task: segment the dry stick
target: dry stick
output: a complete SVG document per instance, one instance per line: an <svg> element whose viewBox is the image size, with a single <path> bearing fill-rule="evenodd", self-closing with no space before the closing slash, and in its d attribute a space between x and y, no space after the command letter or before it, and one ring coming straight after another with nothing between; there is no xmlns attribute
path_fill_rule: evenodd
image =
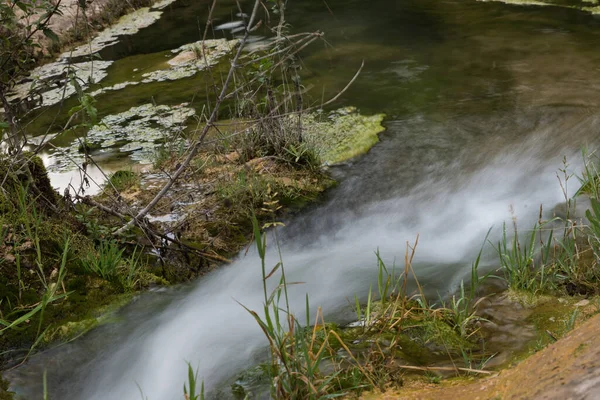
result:
<svg viewBox="0 0 600 400"><path fill-rule="evenodd" d="M177 180L188 167L193 158L202 144L210 128L215 121L217 117L219 107L225 98L228 87L237 66L237 62L241 55L242 51L249 36L249 27L251 27L255 19L260 1L256 0L250 20L244 36L240 43L238 50L234 58L226 80L208 121L203 129L199 138L192 146L188 155L181 165L161 190L146 207L142 210L130 221L114 233L116 236L121 234L135 224L139 224L139 221L148 214L151 210L166 194Z"/></svg>
<svg viewBox="0 0 600 400"><path fill-rule="evenodd" d="M277 27L277 38L281 38L282 37L282 33L285 22L285 3L280 0L278 0L278 9L280 17L278 26Z"/></svg>
<svg viewBox="0 0 600 400"><path fill-rule="evenodd" d="M203 57L205 62L205 66L207 70L210 74L213 84L213 88L216 96L218 91L216 83L209 65L205 47L204 43L205 43L208 32L213 23L213 16L214 10L216 6L217 0L213 0L213 2L210 8L206 26L203 34L201 48Z"/></svg>
<svg viewBox="0 0 600 400"><path fill-rule="evenodd" d="M395 367L403 369L417 370L422 371L454 371L457 369L461 371L475 373L490 375L494 373L491 371L481 370L477 369L465 368L457 367L459 368L447 367L422 367L406 365L400 365Z"/></svg>
<svg viewBox="0 0 600 400"><path fill-rule="evenodd" d="M153 230L146 225L142 228L154 236L183 247L194 252L203 257L213 259L213 260L228 263L232 261L228 259L215 254L214 255L203 252L178 240L172 238L166 235L164 235ZM125 215L92 199L88 196L84 196L76 195L76 198L84 203L97 208L104 212L111 214L123 220L127 219Z"/></svg>

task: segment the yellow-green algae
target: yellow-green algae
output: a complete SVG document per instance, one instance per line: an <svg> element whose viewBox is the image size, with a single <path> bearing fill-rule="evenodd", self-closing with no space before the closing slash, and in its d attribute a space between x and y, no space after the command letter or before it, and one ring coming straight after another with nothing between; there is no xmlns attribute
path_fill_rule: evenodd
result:
<svg viewBox="0 0 600 400"><path fill-rule="evenodd" d="M600 311L600 299L596 297L589 299L585 306L581 306L581 298L575 297L558 297L547 295L538 295L525 291L519 291L509 288L508 295L511 300L520 304L524 307L531 309L531 314L526 318L526 322L534 326L536 333L536 339L529 343L525 350L515 354L511 357L510 364L514 364L523 360L532 354L540 350L563 336L582 322L586 320Z"/></svg>
<svg viewBox="0 0 600 400"><path fill-rule="evenodd" d="M324 164L329 165L340 163L365 153L379 141L378 134L386 129L381 125L385 115L379 114L368 116L361 115L355 107L346 107L334 111L328 114L309 114L303 117L304 139L315 148Z"/></svg>
<svg viewBox="0 0 600 400"><path fill-rule="evenodd" d="M46 331L43 337L43 342L48 343L59 341L67 341L72 340L101 325L113 321L115 313L121 308L130 302L133 295L132 293L127 293L120 295L115 295L114 299L109 303L91 311L89 316L81 320L69 321Z"/></svg>

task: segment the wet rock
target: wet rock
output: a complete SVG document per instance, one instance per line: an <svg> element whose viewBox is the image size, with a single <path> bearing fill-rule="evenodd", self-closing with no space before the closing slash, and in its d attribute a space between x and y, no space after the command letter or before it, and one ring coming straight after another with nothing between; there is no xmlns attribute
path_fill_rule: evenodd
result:
<svg viewBox="0 0 600 400"><path fill-rule="evenodd" d="M579 307L584 307L589 305L590 303L590 301L586 299L584 299L574 304L574 306Z"/></svg>
<svg viewBox="0 0 600 400"><path fill-rule="evenodd" d="M166 62L169 68L151 72L142 75L144 79L141 81L144 83L172 81L193 76L198 72L209 68L216 65L223 56L230 54L235 47L239 44L238 40L215 39L213 40L200 41L184 45L171 51L176 55Z"/></svg>

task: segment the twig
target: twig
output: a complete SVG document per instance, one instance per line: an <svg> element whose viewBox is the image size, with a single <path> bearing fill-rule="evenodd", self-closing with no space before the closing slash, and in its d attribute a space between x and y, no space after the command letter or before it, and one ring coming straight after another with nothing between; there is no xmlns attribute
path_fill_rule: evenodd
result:
<svg viewBox="0 0 600 400"><path fill-rule="evenodd" d="M209 254L194 247L186 244L178 240L155 231L146 224L142 224L140 221L136 221L136 224L145 231L158 238L185 248L194 252L203 257L230 264L231 260L230 260L217 254ZM124 221L129 217L94 200L87 196L82 196L76 195L76 198L84 203L117 217Z"/></svg>
<svg viewBox="0 0 600 400"><path fill-rule="evenodd" d="M166 194L187 168L203 143L206 136L210 128L217 118L219 107L224 100L230 83L237 67L237 63L241 55L243 49L249 37L249 28L253 25L260 2L260 0L256 0L254 6L253 11L246 29L245 34L241 41L239 46L220 94L216 101L215 105L208 121L203 129L199 138L192 146L187 156L181 165L161 190L150 202L147 206L138 213L135 217L122 227L115 232L115 235L120 235L148 214L152 209Z"/></svg>
<svg viewBox="0 0 600 400"><path fill-rule="evenodd" d="M455 367L457 368L451 367L422 367L406 365L400 365L395 367L403 369L417 370L424 371L455 371L457 370L465 372L476 373L488 375L491 375L495 372L489 371L469 368Z"/></svg>

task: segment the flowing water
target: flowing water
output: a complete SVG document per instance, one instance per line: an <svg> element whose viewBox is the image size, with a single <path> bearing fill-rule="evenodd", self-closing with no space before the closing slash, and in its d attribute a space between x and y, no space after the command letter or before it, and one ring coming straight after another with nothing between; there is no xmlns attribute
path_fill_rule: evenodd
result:
<svg viewBox="0 0 600 400"><path fill-rule="evenodd" d="M494 226L493 241L502 223L516 216L523 230L534 223L542 203L547 215L564 198L556 176L565 155L572 171L580 171L580 146L600 146L600 115L598 111L600 80L600 22L595 16L567 8L516 6L490 2L429 0L305 0L290 3L288 13L293 31L324 30L327 42L312 46L303 55L303 84L313 86L313 101L330 96L346 84L364 59L366 67L356 82L337 104L358 106L362 113L384 112L388 114L380 142L366 156L331 171L342 183L327 194L324 202L287 221L279 236L289 281L306 282L289 289L293 306L302 316L305 294L332 319L345 320L353 293L364 294L375 277L375 250L390 262L403 259L405 244L420 235L414 269L428 294L446 296L465 278L489 227ZM180 399L189 360L211 390L266 354L266 343L258 326L237 302L259 310L262 296L260 264L253 251L188 286L143 294L116 316L116 320L67 345L41 353L9 375L22 398L39 398L43 370L47 369L50 392L55 399L140 399L140 389L150 399ZM103 55L119 59L111 68L113 73L132 62L197 39L199 22L206 15L207 1L185 6L181 1L156 24ZM101 113L118 112L154 97L159 104L189 101L195 79L145 88L129 88L106 97ZM220 14L225 23L235 19L235 11L224 4ZM266 257L270 266L279 260L273 248ZM573 177L567 189L571 195L577 188ZM487 268L495 267L493 258L486 259Z"/></svg>

